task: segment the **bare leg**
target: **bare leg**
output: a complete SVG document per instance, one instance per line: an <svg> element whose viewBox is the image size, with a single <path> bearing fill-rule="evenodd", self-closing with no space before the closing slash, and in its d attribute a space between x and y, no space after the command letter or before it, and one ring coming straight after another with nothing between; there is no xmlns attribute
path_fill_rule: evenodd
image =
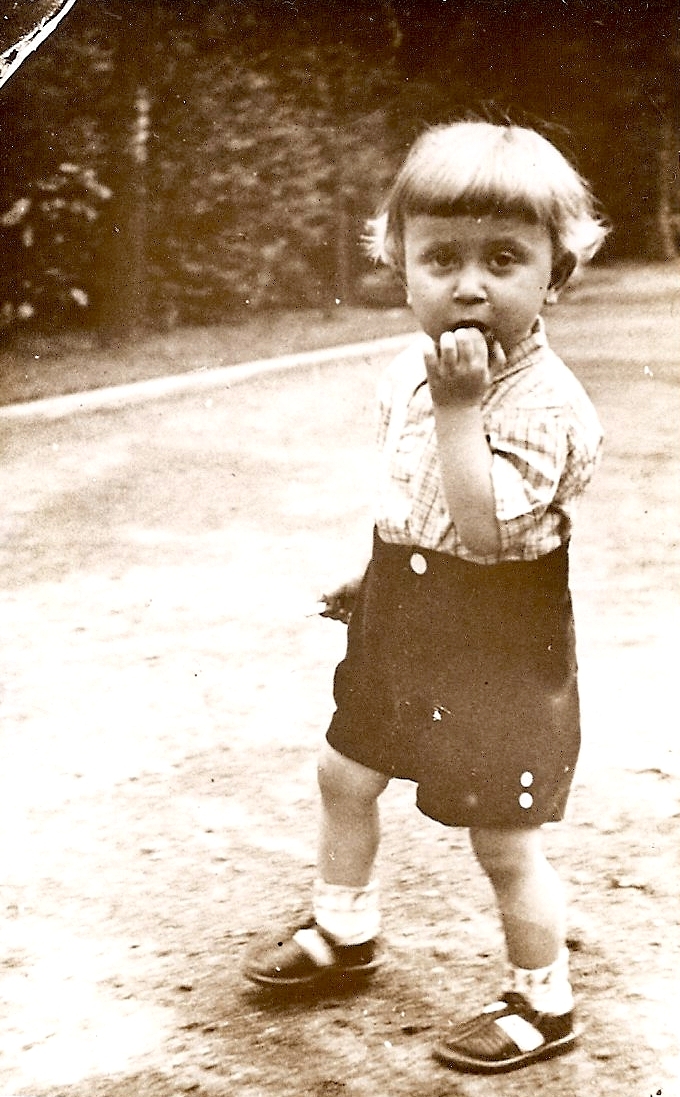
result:
<svg viewBox="0 0 680 1097"><path fill-rule="evenodd" d="M379 816L377 800L388 784L387 777L346 758L326 744L319 762L319 784L322 808L319 843L318 876L327 883L352 888L363 888L369 883L380 839Z"/></svg>
<svg viewBox="0 0 680 1097"><path fill-rule="evenodd" d="M377 799L388 783L388 778L345 758L326 744L318 764L322 809L318 863L313 898L314 925L301 926L289 940L281 940L256 954L245 969L247 977L260 985L288 987L304 984L311 986L334 979L342 981L347 976L369 976L378 965L375 946L380 927L380 915L377 881L371 878L379 841L379 820Z"/></svg>
<svg viewBox="0 0 680 1097"><path fill-rule="evenodd" d="M471 833L471 841L480 864L489 877L495 892L504 928L509 961L516 967L526 969L544 968L555 962L564 946L566 931L565 901L560 880L543 853L540 829L523 830L474 829Z"/></svg>
<svg viewBox="0 0 680 1097"><path fill-rule="evenodd" d="M510 967L502 998L485 1008L478 1016L448 1030L443 1039L435 1046L434 1055L441 1062L458 1069L487 1073L504 1072L569 1051L578 1039L573 1024L573 995L569 978L569 958L565 943L565 920L564 901L559 880L543 854L539 828L509 831L483 828L470 831L473 848L494 889L502 918Z"/></svg>

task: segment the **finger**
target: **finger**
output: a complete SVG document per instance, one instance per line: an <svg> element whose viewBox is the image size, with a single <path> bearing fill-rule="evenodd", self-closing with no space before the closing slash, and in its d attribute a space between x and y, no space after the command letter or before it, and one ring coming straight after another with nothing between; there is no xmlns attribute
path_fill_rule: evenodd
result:
<svg viewBox="0 0 680 1097"><path fill-rule="evenodd" d="M429 336L423 334L421 337L421 346L424 359L427 370L431 372L437 369L439 362L439 356L436 344Z"/></svg>
<svg viewBox="0 0 680 1097"><path fill-rule="evenodd" d="M459 343L457 337L457 333L453 331L446 331L441 334L439 344L440 356L442 363L449 367L453 367L457 364L459 356Z"/></svg>
<svg viewBox="0 0 680 1097"><path fill-rule="evenodd" d="M466 327L458 329L452 333L457 349L458 358L461 364L481 366L488 362L488 347L487 342L482 332L475 328Z"/></svg>

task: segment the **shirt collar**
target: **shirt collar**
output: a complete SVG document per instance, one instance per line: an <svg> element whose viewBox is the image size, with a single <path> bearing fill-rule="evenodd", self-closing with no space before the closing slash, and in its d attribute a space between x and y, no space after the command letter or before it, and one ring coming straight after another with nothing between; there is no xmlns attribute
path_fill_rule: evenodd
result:
<svg viewBox="0 0 680 1097"><path fill-rule="evenodd" d="M504 365L494 377L494 381L501 377L505 377L510 373L529 364L529 360L534 353L547 345L547 338L544 321L541 316L538 316L526 337L518 342L511 350Z"/></svg>

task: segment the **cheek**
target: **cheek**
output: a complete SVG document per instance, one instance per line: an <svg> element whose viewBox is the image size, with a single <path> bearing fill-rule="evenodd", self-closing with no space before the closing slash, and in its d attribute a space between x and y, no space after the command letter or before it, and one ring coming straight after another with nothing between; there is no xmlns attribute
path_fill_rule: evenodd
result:
<svg viewBox="0 0 680 1097"><path fill-rule="evenodd" d="M517 308L530 311L541 308L549 287L549 272L537 271L522 279L514 288L511 298L510 304L514 303Z"/></svg>
<svg viewBox="0 0 680 1097"><path fill-rule="evenodd" d="M544 295L550 287L551 281L551 269L547 269L538 273L535 280L535 286L537 294Z"/></svg>
<svg viewBox="0 0 680 1097"><path fill-rule="evenodd" d="M415 276L407 281L407 291L412 302L417 303L420 307L425 308L431 307L433 303L437 300L437 294L436 289L427 278L420 276Z"/></svg>
<svg viewBox="0 0 680 1097"><path fill-rule="evenodd" d="M553 275L552 262L551 254L545 256L541 263L539 263L534 275L536 290L538 294L545 294L548 290L551 284Z"/></svg>

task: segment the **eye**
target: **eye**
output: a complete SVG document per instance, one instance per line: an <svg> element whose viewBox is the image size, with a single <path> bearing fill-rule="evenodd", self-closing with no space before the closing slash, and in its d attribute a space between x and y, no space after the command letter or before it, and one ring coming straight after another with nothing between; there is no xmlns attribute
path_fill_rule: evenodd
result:
<svg viewBox="0 0 680 1097"><path fill-rule="evenodd" d="M444 247L439 247L432 251L429 257L429 261L435 268L442 269L447 269L452 266L454 260L454 256L450 248Z"/></svg>
<svg viewBox="0 0 680 1097"><path fill-rule="evenodd" d="M504 248L492 253L489 260L489 265L492 270L503 271L509 270L521 261L520 257L516 252L511 249Z"/></svg>

